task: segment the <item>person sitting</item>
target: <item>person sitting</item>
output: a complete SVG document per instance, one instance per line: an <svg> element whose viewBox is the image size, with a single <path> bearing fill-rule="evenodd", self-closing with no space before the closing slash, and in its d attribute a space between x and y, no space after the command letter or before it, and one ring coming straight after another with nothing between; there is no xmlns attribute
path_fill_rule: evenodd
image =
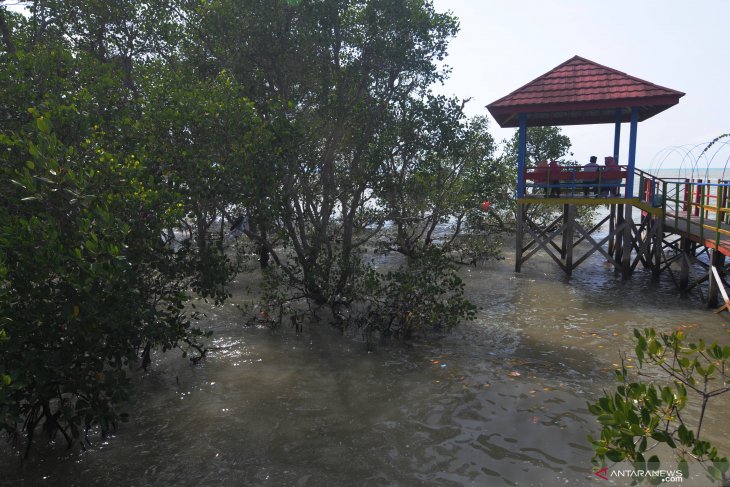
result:
<svg viewBox="0 0 730 487"><path fill-rule="evenodd" d="M602 178L601 184L602 190L601 194L608 196L620 196L618 189L622 182L622 178L609 177ZM620 169L613 156L606 156L604 159L604 174L615 175Z"/></svg>
<svg viewBox="0 0 730 487"><path fill-rule="evenodd" d="M584 186L583 191L584 196L588 196L588 193L597 194L597 188L594 186L590 186L597 183L599 181L596 179L584 179L583 182L586 186ZM596 173L597 177L598 170L597 157L592 155L590 158L590 162L583 167L583 171L587 173L592 172Z"/></svg>

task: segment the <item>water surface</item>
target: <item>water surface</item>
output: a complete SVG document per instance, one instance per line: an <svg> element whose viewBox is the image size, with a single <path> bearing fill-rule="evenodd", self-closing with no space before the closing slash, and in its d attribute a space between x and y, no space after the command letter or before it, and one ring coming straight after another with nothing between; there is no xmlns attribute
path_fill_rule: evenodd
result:
<svg viewBox="0 0 730 487"><path fill-rule="evenodd" d="M547 257L534 256L516 275L510 249L505 260L462 270L469 297L481 307L477 321L467 323L446 338L430 337L407 347L380 347L370 354L362 343L338 335L330 327L307 325L300 337L287 327L277 330L247 327L233 303L246 301L243 290L256 276L241 276L233 302L209 311L204 325L214 330L213 346L218 347L201 365L193 366L175 352L157 356L152 372L140 377L130 423L123 424L109 440L96 439L92 450L80 454L40 444L23 465L3 446L0 483L9 485L120 486L341 486L585 485L593 481L587 435L598 430L585 405L612 384L619 351L632 349L632 328L650 326L665 330L684 327L692 337L730 342L726 317L704 309L696 296L680 296L667 275L654 283L649 273L640 270L625 282L595 254L568 279ZM723 397L710 412L708 438L730 454L730 428L723 420L728 401Z"/></svg>

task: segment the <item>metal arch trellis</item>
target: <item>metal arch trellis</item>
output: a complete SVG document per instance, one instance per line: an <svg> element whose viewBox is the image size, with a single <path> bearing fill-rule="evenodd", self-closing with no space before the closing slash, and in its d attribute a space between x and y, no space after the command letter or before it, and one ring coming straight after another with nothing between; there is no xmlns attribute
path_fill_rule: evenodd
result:
<svg viewBox="0 0 730 487"><path fill-rule="evenodd" d="M727 181L726 177L730 178L730 173L727 168L730 164L730 140L721 140L730 136L730 134L724 134L711 141L690 145L668 146L656 153L651 162L650 171L656 174L661 172L665 175L673 170L677 171L674 177L695 180L702 179L706 181L715 173L718 180Z"/></svg>

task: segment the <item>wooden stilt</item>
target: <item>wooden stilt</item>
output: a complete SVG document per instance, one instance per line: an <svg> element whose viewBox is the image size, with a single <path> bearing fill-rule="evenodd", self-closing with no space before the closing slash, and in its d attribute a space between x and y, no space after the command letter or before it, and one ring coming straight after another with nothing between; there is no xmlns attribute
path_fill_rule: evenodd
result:
<svg viewBox="0 0 730 487"><path fill-rule="evenodd" d="M613 251L614 260L618 262L622 262L623 248L623 239L624 231L620 232L615 232L614 247ZM624 219L623 204L618 204L620 205L616 205L616 227L623 227Z"/></svg>
<svg viewBox="0 0 730 487"><path fill-rule="evenodd" d="M575 205L564 205L566 206L564 210L567 218L564 235L565 253L565 265L566 273L570 276L572 275L573 265L573 250L574 244L575 222L575 216L576 210Z"/></svg>
<svg viewBox="0 0 730 487"><path fill-rule="evenodd" d="M569 276L593 254L598 252L625 278L629 278L640 262L656 278L666 269L677 286L684 292L698 292L703 300L706 294L710 306L717 306L720 293L727 302L723 309L730 311L730 302L724 292L722 277L730 271L730 264L726 270L724 255L730 255L730 214L726 202L730 190L716 196L723 204L699 208L699 204L689 205L692 193L685 192L688 197L679 201L665 197L668 190L666 185L652 189L658 192L649 200L646 191L637 197L619 198L610 195L605 198L583 198L573 195L567 197L546 199L531 195L518 198L516 215L517 225L515 270L519 272L522 266L536 253L543 251ZM599 222L583 227L576 219L577 209L585 206L608 205L608 215ZM552 222L529 218L528 209L533 204L551 205ZM663 207L656 207L657 195L662 197ZM596 233L608 226L608 232L598 237Z"/></svg>
<svg viewBox="0 0 730 487"><path fill-rule="evenodd" d="M614 233L616 225L616 207L615 203L610 205L609 226L609 232L610 238L608 244L608 254L614 256L615 240Z"/></svg>
<svg viewBox="0 0 730 487"><path fill-rule="evenodd" d="M561 249L560 256L561 254L561 259L565 260L566 256L568 243L567 243L569 238L572 239L572 235L569 236L568 231L568 225L570 224L571 220L569 216L569 207L572 205L564 204L563 207L563 225L564 231L562 236Z"/></svg>
<svg viewBox="0 0 730 487"><path fill-rule="evenodd" d="M632 229L633 224L631 214L633 206L629 204L624 205L624 220L626 224L622 233L622 253L621 257L622 273L624 279L630 277L632 269L631 268Z"/></svg>
<svg viewBox="0 0 730 487"><path fill-rule="evenodd" d="M661 272L662 258L662 249L664 233L663 230L663 222L662 218L657 218L652 218L654 230L653 235L653 257L652 274L654 278L658 278Z"/></svg>
<svg viewBox="0 0 730 487"><path fill-rule="evenodd" d="M516 244L515 267L515 272L521 272L522 258L523 254L524 224L524 204L518 202L516 210Z"/></svg>
<svg viewBox="0 0 730 487"><path fill-rule="evenodd" d="M682 256L680 260L681 266L680 270L679 283L679 290L687 290L689 283L689 273L690 263L688 258L690 241L686 238L681 238L680 249Z"/></svg>
<svg viewBox="0 0 730 487"><path fill-rule="evenodd" d="M721 279L717 270L717 268L723 269L725 258L723 254L716 250L712 250L711 257L711 271L712 275L709 280L708 303L708 307L717 307L718 303L718 294L720 290L722 290L723 296L727 305L727 299Z"/></svg>

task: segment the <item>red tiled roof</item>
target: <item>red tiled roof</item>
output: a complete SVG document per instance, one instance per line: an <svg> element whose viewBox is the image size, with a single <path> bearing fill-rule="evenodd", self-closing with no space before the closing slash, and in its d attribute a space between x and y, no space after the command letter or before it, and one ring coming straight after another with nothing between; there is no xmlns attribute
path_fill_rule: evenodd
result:
<svg viewBox="0 0 730 487"><path fill-rule="evenodd" d="M520 112L528 115L528 126L612 123L616 121L616 109L620 109L622 121L629 121L632 107L639 107L639 121L644 120L676 104L684 93L654 84L601 65L576 55L547 73L487 106L488 110L502 127L518 127Z"/></svg>

